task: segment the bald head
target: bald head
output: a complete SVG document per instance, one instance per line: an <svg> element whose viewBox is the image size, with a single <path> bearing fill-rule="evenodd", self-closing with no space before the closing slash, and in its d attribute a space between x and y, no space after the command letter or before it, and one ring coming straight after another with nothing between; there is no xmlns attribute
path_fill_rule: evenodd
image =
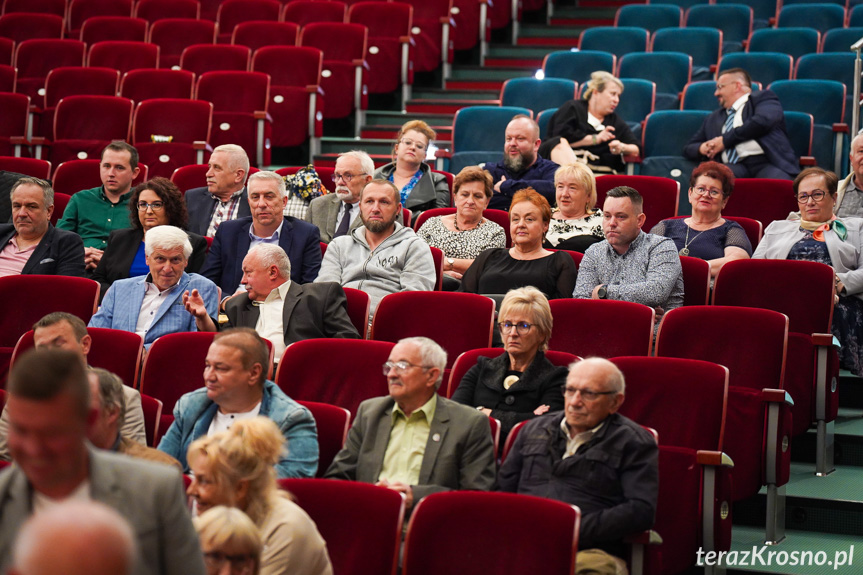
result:
<svg viewBox="0 0 863 575"><path fill-rule="evenodd" d="M24 525L18 536L13 553L13 567L9 575L130 575L137 557L137 544L132 530L127 521L109 506L93 501L70 501L52 506L31 517Z"/></svg>

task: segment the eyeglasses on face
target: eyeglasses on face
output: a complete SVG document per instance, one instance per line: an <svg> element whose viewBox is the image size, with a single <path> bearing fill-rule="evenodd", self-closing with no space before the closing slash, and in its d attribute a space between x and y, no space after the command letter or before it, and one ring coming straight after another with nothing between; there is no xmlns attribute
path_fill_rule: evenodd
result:
<svg viewBox="0 0 863 575"><path fill-rule="evenodd" d="M401 138L400 143L408 147L413 147L417 150L421 152L425 150L427 146L420 142L406 138Z"/></svg>
<svg viewBox="0 0 863 575"><path fill-rule="evenodd" d="M137 202L137 209L140 211L146 211L148 208L155 212L161 212L164 208L164 203L160 201L149 203L143 201Z"/></svg>
<svg viewBox="0 0 863 575"><path fill-rule="evenodd" d="M402 373L413 367L418 367L424 369L428 369L433 366L426 366L415 364L403 360L396 362L388 361L383 364L382 369L383 375L388 375L392 371L397 374Z"/></svg>
<svg viewBox="0 0 863 575"><path fill-rule="evenodd" d="M707 188L702 186L691 188L697 195L704 196L706 195L714 199L719 197L723 194L721 190Z"/></svg>
<svg viewBox="0 0 863 575"><path fill-rule="evenodd" d="M501 332L508 333L514 328L519 335L524 335L530 331L534 324L522 321L523 322L517 322L505 321L500 323L499 321L498 326Z"/></svg>
<svg viewBox="0 0 863 575"><path fill-rule="evenodd" d="M333 173L332 178L333 183L338 182L339 179L343 179L346 183L350 183L353 178L361 176L366 175L366 173L353 174L349 173Z"/></svg>
<svg viewBox="0 0 863 575"><path fill-rule="evenodd" d="M811 197L816 203L820 202L824 199L827 194L824 190L815 190L809 193L803 192L798 193L796 198L799 204L806 204Z"/></svg>

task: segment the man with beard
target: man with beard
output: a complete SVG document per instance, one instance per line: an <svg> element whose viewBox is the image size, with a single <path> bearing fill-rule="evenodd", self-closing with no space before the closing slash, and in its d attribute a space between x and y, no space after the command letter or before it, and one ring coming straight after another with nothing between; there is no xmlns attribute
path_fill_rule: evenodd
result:
<svg viewBox="0 0 863 575"><path fill-rule="evenodd" d="M396 221L402 215L398 189L388 180L373 180L363 188L359 201L361 219L364 225L353 230L347 235L336 238L330 243L322 263L316 282L336 282L342 286L359 289L369 294L371 302L370 314L373 314L381 298L388 294L403 291L430 291L434 289L436 274L434 264L429 246L412 231Z"/></svg>
<svg viewBox="0 0 863 575"><path fill-rule="evenodd" d="M333 177L336 187L335 194L327 194L311 201L305 220L319 228L322 242L328 243L334 238L345 235L362 224L358 209L360 194L365 186L371 181L374 170L374 163L367 153L360 151L349 151L338 156Z"/></svg>
<svg viewBox="0 0 863 575"><path fill-rule="evenodd" d="M494 192L487 208L508 211L513 195L521 189L531 187L541 194L554 206L555 200L554 174L559 165L554 162L538 157L538 151L540 146L539 127L532 119L520 113L514 117L507 126L505 136L504 158L502 162L486 164L483 168L491 174L494 182Z"/></svg>

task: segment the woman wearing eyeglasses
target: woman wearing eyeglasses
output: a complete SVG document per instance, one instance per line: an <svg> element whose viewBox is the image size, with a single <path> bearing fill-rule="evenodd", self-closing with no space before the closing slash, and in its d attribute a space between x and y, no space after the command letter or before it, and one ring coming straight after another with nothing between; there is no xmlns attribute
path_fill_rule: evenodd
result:
<svg viewBox="0 0 863 575"><path fill-rule="evenodd" d="M693 170L690 178L689 201L692 207L692 215L687 218L663 220L652 228L650 233L671 238L675 243L680 255L694 257L707 260L710 265L711 277L715 277L722 265L735 259L748 259L752 253L751 243L742 227L737 223L724 219L721 214L733 190L734 176L731 170L725 165L717 162L709 161L701 164Z"/></svg>
<svg viewBox="0 0 863 575"><path fill-rule="evenodd" d="M286 447L282 433L272 420L261 416L235 421L228 430L199 438L189 445L187 460L193 473L193 479L187 491L192 500L194 514L204 514L220 505L234 507L244 512L259 529L263 545L260 561L260 575L332 575L333 571L325 543L312 520L305 511L292 501L288 493L278 489L274 467Z"/></svg>
<svg viewBox="0 0 863 575"><path fill-rule="evenodd" d="M248 575L258 575L260 570L260 561L262 542L257 528L247 515L238 509L224 506L217 506L194 518L193 522L201 543L207 575L237 574Z"/></svg>
<svg viewBox="0 0 863 575"><path fill-rule="evenodd" d="M791 214L787 220L773 221L766 230L752 258L765 259L781 259L815 261L832 266L836 274L835 288L836 300L833 316L832 331L841 344L839 355L841 367L863 376L863 289L863 218L837 218L834 214L837 195L838 178L833 172L813 167L802 171L793 182L793 188L801 212Z"/></svg>
<svg viewBox="0 0 863 575"><path fill-rule="evenodd" d="M169 225L185 229L187 224L188 216L182 192L168 179L161 177L156 177L135 187L129 200L129 217L132 227L111 232L103 256L93 275L93 279L100 283L102 296L116 280L145 275L149 272L144 253L144 236L147 231L159 225ZM193 250L185 271L189 273L197 273L203 265L208 248L206 239L199 235L187 231Z"/></svg>
<svg viewBox="0 0 863 575"><path fill-rule="evenodd" d="M495 358L479 357L477 364L466 373L452 397L454 401L474 407L501 422L501 445L510 431L516 424L547 412L562 410L564 403L561 390L566 381L567 369L553 365L545 356L552 330L553 320L547 298L534 286L510 290L503 299L498 316L498 325L506 352Z"/></svg>
<svg viewBox="0 0 863 575"><path fill-rule="evenodd" d="M445 175L433 172L424 161L429 146L437 134L422 120L412 120L403 125L397 137L393 150L393 161L377 169L374 173L374 179L385 179L393 182L400 191L400 197L402 206L412 211L414 221L422 211L434 208L449 207L451 202L450 190Z"/></svg>

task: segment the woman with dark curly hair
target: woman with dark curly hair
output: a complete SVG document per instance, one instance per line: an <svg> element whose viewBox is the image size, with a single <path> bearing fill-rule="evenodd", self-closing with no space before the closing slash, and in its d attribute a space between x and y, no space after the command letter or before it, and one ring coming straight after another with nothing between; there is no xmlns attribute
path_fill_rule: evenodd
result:
<svg viewBox="0 0 863 575"><path fill-rule="evenodd" d="M156 177L137 186L133 191L129 203L131 227L111 232L105 251L99 264L93 274L93 278L100 283L102 296L116 280L149 274L144 251L144 236L149 229L161 225L169 225L185 229L187 225L188 216L182 192L168 178ZM196 273L203 265L208 247L206 239L199 235L187 231L193 250L185 272Z"/></svg>

